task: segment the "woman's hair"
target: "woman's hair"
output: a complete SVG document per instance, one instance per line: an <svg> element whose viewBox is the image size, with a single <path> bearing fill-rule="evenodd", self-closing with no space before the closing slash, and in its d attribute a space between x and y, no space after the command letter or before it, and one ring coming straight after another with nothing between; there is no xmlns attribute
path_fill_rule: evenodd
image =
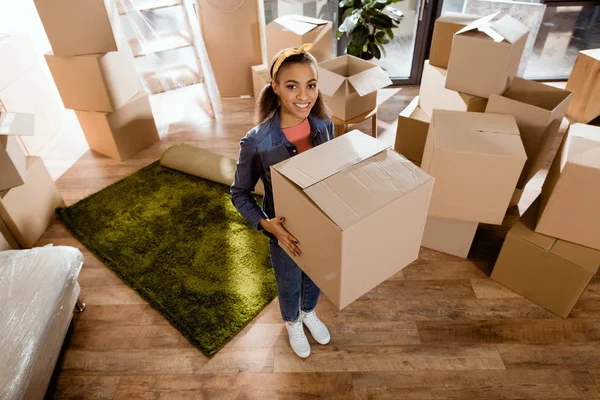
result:
<svg viewBox="0 0 600 400"><path fill-rule="evenodd" d="M255 106L255 123L259 124L270 118L275 111L280 106L279 97L275 92L270 82L262 89ZM281 71L290 65L299 63L313 65L316 69L319 66L314 63L314 58L305 53L301 53L292 55L284 59L272 80L277 82ZM330 115L328 107L326 105L320 92L319 91L317 99L310 112L315 117L321 119L328 119ZM271 61L269 70L270 76L273 76L273 68L279 56L286 50L284 49L274 56L273 60Z"/></svg>

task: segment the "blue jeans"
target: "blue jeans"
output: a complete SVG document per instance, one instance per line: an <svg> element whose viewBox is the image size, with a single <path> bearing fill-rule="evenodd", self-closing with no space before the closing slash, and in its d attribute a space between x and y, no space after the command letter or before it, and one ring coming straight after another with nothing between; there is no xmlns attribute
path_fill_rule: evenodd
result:
<svg viewBox="0 0 600 400"><path fill-rule="evenodd" d="M316 306L320 294L320 290L316 285L285 252L278 244L276 239L270 239L270 251L279 297L280 310L284 321L297 321L299 317L299 310L306 312L312 311Z"/></svg>

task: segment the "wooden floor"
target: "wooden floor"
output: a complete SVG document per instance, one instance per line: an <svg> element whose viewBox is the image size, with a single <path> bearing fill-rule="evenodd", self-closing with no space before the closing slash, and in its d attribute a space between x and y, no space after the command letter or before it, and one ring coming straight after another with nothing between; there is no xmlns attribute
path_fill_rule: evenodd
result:
<svg viewBox="0 0 600 400"><path fill-rule="evenodd" d="M332 342L322 347L311 339L312 355L304 361L296 357L289 347L276 300L211 360L189 344L165 319L88 252L56 221L37 244L74 245L84 251L85 261L79 280L87 309L75 318L72 334L60 364L53 398L102 399L521 399L600 399L600 279L596 277L567 320L561 319L493 282L488 277L507 228L483 226L478 233L470 259L465 260L424 249L417 261L340 312L322 295L317 311L331 330ZM156 160L172 143L187 142L233 157L237 155L239 140L251 126L252 100L224 100L225 120L209 122L193 130L184 125L172 126L170 132L161 142L122 163L88 152L56 182L67 203L71 204ZM415 88L400 91L380 106L379 129L384 141L393 141L397 114L416 94ZM370 134L370 121L359 127Z"/></svg>

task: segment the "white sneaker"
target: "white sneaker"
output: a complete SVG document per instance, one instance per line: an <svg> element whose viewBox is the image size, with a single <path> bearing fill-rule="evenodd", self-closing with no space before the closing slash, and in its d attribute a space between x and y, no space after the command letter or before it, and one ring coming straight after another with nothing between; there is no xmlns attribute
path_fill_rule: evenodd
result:
<svg viewBox="0 0 600 400"><path fill-rule="evenodd" d="M324 345L330 342L330 334L327 328L323 322L318 318L314 310L307 313L301 310L300 318L302 322L306 325L314 339L320 344Z"/></svg>
<svg viewBox="0 0 600 400"><path fill-rule="evenodd" d="M299 357L303 358L307 358L310 354L311 351L309 342L304 332L302 321L300 320L294 322L286 322L285 324L288 332L290 344L293 350Z"/></svg>

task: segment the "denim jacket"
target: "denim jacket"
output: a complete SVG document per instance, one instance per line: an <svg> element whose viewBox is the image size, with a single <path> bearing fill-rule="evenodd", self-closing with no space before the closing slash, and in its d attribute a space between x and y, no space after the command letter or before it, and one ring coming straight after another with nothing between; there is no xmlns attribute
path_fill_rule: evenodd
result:
<svg viewBox="0 0 600 400"><path fill-rule="evenodd" d="M232 202L242 216L248 220L255 229L262 230L259 223L262 218L268 219L274 218L275 214L270 167L297 154L297 148L285 136L280 126L279 108L271 118L250 130L240 142L240 151L233 184L230 189ZM331 120L322 120L309 115L311 130L310 141L313 147L317 146L334 138L334 127ZM259 179L264 183L265 192L261 210L252 194Z"/></svg>

